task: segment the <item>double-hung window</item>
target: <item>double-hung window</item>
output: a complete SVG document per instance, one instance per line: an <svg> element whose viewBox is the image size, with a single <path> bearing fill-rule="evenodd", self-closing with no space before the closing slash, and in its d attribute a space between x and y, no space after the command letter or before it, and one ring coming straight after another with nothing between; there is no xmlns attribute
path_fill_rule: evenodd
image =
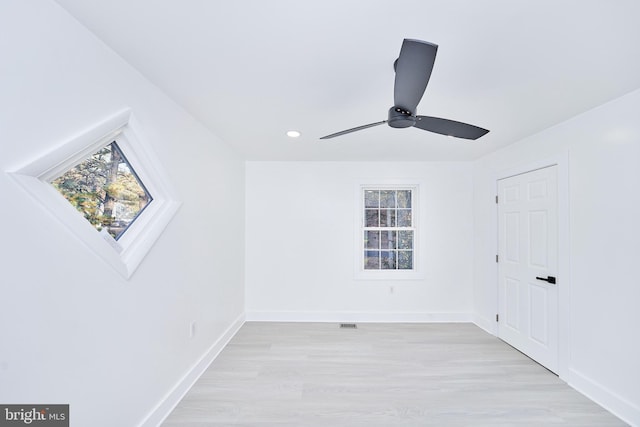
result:
<svg viewBox="0 0 640 427"><path fill-rule="evenodd" d="M416 187L398 187L394 188L362 187L362 207L361 216L362 222L361 233L361 269L366 272L383 270L390 271L415 271L415 241L416 233L414 212L416 195Z"/></svg>

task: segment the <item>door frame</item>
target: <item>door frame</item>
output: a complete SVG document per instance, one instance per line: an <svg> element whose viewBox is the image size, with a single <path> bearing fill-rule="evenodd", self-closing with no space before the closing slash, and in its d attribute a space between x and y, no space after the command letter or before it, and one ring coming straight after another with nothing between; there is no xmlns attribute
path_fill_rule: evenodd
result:
<svg viewBox="0 0 640 427"><path fill-rule="evenodd" d="M495 174L494 185L495 194L498 195L498 181L507 178L552 166L557 166L558 251L558 376L563 379L567 378L569 372L570 338L569 332L570 320L570 290L571 286L570 227L569 172L569 151L564 151L555 155L538 160L520 164L499 171ZM498 254L498 237L499 229L498 206L496 203L494 214L495 249ZM498 263L495 265L495 281L496 313L499 306L499 286Z"/></svg>

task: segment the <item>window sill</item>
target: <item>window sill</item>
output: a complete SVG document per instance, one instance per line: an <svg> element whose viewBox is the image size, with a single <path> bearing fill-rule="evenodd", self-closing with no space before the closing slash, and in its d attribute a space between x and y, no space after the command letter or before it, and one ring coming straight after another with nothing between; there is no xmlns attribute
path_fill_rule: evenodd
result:
<svg viewBox="0 0 640 427"><path fill-rule="evenodd" d="M358 270L355 275L355 280L370 281L400 281L423 280L424 276L422 272L414 270Z"/></svg>

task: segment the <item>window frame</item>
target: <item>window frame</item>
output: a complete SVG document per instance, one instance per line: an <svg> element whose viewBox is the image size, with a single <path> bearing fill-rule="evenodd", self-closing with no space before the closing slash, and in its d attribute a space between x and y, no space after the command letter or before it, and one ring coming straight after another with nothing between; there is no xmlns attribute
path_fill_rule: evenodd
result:
<svg viewBox="0 0 640 427"><path fill-rule="evenodd" d="M422 248L422 239L420 235L421 225L421 186L418 180L377 180L357 182L355 190L355 244L354 259L356 280L419 280L423 278L423 268L421 260ZM413 269L364 269L365 255L364 234L369 228L365 227L365 194L366 190L412 190L412 204L411 208L412 214L413 246ZM402 230L403 226L395 229Z"/></svg>
<svg viewBox="0 0 640 427"><path fill-rule="evenodd" d="M173 191L164 172L159 167L160 163L145 146L130 110L127 108L113 115L23 167L8 173L24 190L28 192L84 244L125 278L130 278L182 204L174 198ZM134 169L139 178L153 198L128 229L117 241L110 234L99 232L55 188L50 182L55 179L114 140Z"/></svg>

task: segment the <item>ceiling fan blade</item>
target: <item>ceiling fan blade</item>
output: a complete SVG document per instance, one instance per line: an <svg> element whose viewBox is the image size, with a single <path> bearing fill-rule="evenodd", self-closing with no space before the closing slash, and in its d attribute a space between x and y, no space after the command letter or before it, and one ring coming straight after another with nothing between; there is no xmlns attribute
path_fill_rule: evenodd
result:
<svg viewBox="0 0 640 427"><path fill-rule="evenodd" d="M410 39L404 39L399 56L395 64L395 69L396 73L394 91L394 105L415 114L416 108L423 95L429 80L433 68L438 46L434 44L423 41Z"/></svg>
<svg viewBox="0 0 640 427"><path fill-rule="evenodd" d="M376 126L387 123L386 119L384 121L373 123L342 131L325 136L324 136L319 139L328 139L343 135Z"/></svg>
<svg viewBox="0 0 640 427"><path fill-rule="evenodd" d="M481 137L489 132L489 130L472 125L452 120L434 117L424 116L416 116L416 122L414 126L415 127L428 131L444 135L460 138L475 140Z"/></svg>

